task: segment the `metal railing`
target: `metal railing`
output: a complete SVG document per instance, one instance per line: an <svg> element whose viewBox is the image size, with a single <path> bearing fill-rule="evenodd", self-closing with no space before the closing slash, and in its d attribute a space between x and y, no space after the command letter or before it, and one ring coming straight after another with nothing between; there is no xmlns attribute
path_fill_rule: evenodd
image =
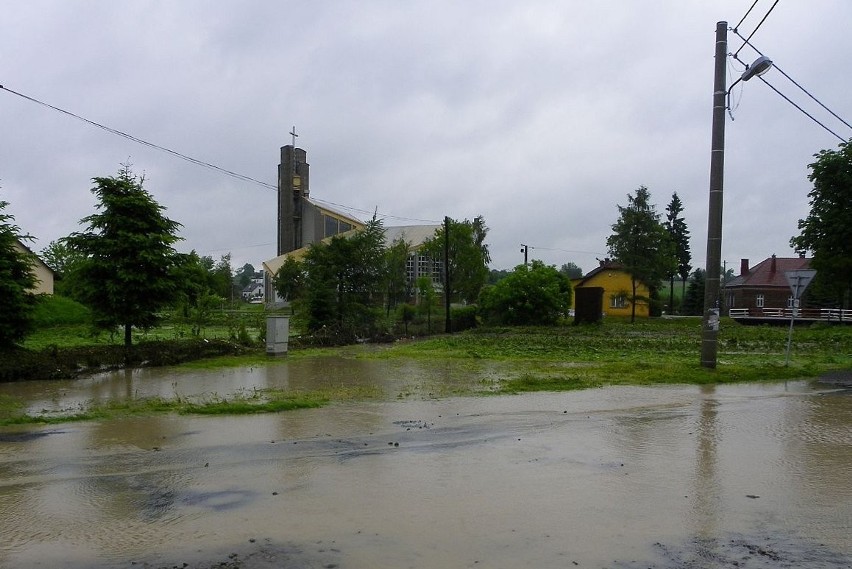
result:
<svg viewBox="0 0 852 569"><path fill-rule="evenodd" d="M852 320L852 309L848 309L804 308L757 308L753 309L745 308L733 308L729 310L729 316L733 318L781 318L788 319L793 317L811 320L834 321L848 321Z"/></svg>

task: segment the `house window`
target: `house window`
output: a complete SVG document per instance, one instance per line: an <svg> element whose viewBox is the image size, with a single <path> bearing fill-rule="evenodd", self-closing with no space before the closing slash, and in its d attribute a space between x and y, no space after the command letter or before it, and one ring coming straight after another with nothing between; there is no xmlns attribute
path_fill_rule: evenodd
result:
<svg viewBox="0 0 852 569"><path fill-rule="evenodd" d="M330 216L324 216L324 237L329 237L338 234L338 220Z"/></svg>
<svg viewBox="0 0 852 569"><path fill-rule="evenodd" d="M763 294L759 294L756 296L756 300L755 304L757 308L764 308L765 298Z"/></svg>
<svg viewBox="0 0 852 569"><path fill-rule="evenodd" d="M793 296L789 296L787 300L787 308L795 308L796 306L796 300Z"/></svg>
<svg viewBox="0 0 852 569"><path fill-rule="evenodd" d="M610 308L627 308L627 300L625 295L618 295L616 296L612 296L610 300Z"/></svg>
<svg viewBox="0 0 852 569"><path fill-rule="evenodd" d="M406 279L408 283L414 283L416 278L415 267L416 264L415 255L410 253L407 257L406 264Z"/></svg>

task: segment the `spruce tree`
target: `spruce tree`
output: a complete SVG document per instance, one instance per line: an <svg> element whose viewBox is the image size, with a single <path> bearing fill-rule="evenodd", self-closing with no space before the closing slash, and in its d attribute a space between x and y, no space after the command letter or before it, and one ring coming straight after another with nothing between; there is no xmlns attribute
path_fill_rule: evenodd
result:
<svg viewBox="0 0 852 569"><path fill-rule="evenodd" d="M660 222L656 206L650 203L650 193L646 186L640 186L633 195L628 195L628 206L618 206L619 218L612 226L613 234L607 238L607 244L610 254L631 276L632 291L631 298L631 322L635 321L636 303L640 301L650 302L650 299L637 297L637 284L644 283L650 290L658 287L660 282L670 274L675 265L672 242L668 233Z"/></svg>
<svg viewBox="0 0 852 569"><path fill-rule="evenodd" d="M71 234L66 240L70 247L82 257L76 270L82 297L92 311L95 327L111 331L123 326L125 347L132 346L132 327L148 329L159 323L159 312L173 301L177 292L177 281L173 270L179 258L172 246L180 239L176 234L180 224L162 215L164 210L143 187L143 180L132 173L129 165L124 165L115 177L94 177L95 187L91 190L98 198L98 212L81 220L88 227L84 232Z"/></svg>
<svg viewBox="0 0 852 569"><path fill-rule="evenodd" d="M37 298L33 291L38 281L32 272L33 258L26 248L21 247L23 241L28 240L30 236L22 235L18 226L14 224L14 217L2 211L10 204L0 200L0 350L10 348L21 341L32 328L33 311Z"/></svg>
<svg viewBox="0 0 852 569"><path fill-rule="evenodd" d="M686 225L684 218L679 216L683 209L683 205L678 195L674 191L671 201L666 209L667 213L665 227L668 232L674 247L674 253L676 261L676 267L669 273L670 285L670 299L669 303L670 311L674 312L674 298L673 294L674 276L680 276L682 283L682 297L685 292L685 285L691 270L691 254L689 244L689 231Z"/></svg>

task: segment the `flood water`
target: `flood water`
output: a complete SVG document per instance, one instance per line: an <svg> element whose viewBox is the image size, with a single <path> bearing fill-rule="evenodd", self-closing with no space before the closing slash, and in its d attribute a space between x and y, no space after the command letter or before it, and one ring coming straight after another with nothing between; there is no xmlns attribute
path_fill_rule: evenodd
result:
<svg viewBox="0 0 852 569"><path fill-rule="evenodd" d="M443 362L425 363L322 359L289 361L266 368L210 371L146 370L107 374L74 382L40 382L0 385L0 393L24 398L32 409L68 408L86 401L123 397L225 395L243 388L374 385L386 395L383 401L334 404L324 408L254 416L212 417L165 415L0 430L0 567L190 567L429 568L474 567L699 568L852 567L852 394L812 382L712 386L618 387L563 393L468 397L447 397L447 385L486 381L498 371Z"/></svg>

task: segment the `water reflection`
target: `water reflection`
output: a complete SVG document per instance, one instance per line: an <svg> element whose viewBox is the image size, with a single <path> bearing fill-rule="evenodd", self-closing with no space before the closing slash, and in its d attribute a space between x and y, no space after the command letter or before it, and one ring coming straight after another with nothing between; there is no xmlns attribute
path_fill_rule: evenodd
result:
<svg viewBox="0 0 852 569"><path fill-rule="evenodd" d="M720 402L715 398L716 386L709 385L700 387L699 406L695 436L696 440L696 460L691 495L694 496L691 505L691 518L695 523L696 549L693 556L697 559L717 557L718 552L714 551L714 538L719 535L722 524L720 507L721 501L719 481L717 475L717 446L719 442L720 430L717 421L717 408Z"/></svg>
<svg viewBox="0 0 852 569"><path fill-rule="evenodd" d="M244 386L309 389L333 386L378 386L390 401L336 404L326 408L248 417L194 417L163 415L39 428L0 428L0 566L126 567L131 561L152 566L215 566L236 554L246 561L261 555L295 566L406 567L487 566L686 567L847 567L852 557L848 541L852 436L852 396L820 392L809 384L597 389L579 392L472 398L429 398L468 381L488 381L489 367L402 362L366 362L341 359L324 368L315 361L293 362L262 369L167 373L161 370L107 374L79 384L65 382L12 386L33 404L169 394L231 393ZM396 395L410 390L425 396L396 401Z"/></svg>
<svg viewBox="0 0 852 569"><path fill-rule="evenodd" d="M447 396L470 388L487 389L499 369L500 374L512 373L512 364L499 365L473 361L462 365L451 361L424 362L407 360L370 360L342 357L309 357L278 361L267 366L208 370L196 370L177 368L147 368L103 373L81 380L39 381L0 385L0 392L26 401L29 413L80 411L89 403L102 404L110 401L149 398L210 400L216 398L227 398L237 394L249 394L255 390L272 389L302 391L334 389L369 388L385 398L406 397L413 394L425 396Z"/></svg>

